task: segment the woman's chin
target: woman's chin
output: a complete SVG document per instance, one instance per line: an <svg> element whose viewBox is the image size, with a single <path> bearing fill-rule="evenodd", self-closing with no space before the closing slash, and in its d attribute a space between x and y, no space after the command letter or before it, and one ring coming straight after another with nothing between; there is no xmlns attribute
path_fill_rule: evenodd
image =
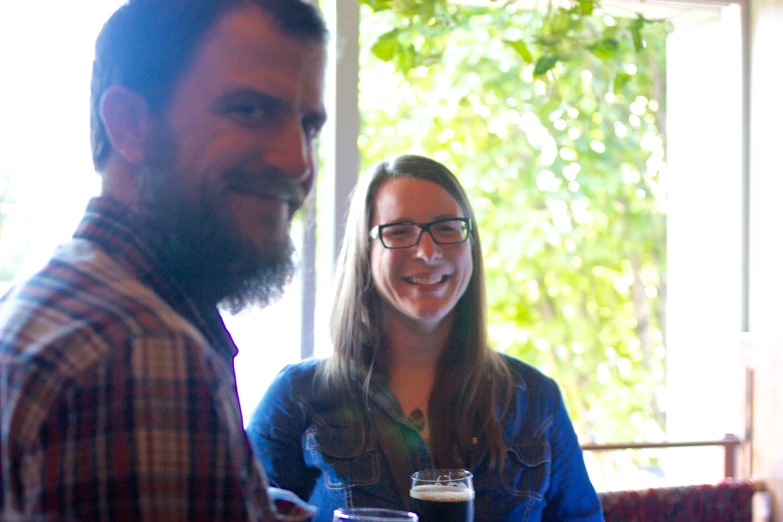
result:
<svg viewBox="0 0 783 522"><path fill-rule="evenodd" d="M407 315L409 319L420 326L428 328L436 328L445 318L449 316L451 309L445 308L418 308L409 311Z"/></svg>

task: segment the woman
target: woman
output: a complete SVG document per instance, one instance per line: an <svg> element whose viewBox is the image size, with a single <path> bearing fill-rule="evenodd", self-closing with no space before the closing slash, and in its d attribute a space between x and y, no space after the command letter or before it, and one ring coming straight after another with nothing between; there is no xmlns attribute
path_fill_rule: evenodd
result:
<svg viewBox="0 0 783 522"><path fill-rule="evenodd" d="M444 165L420 156L403 156L381 164L361 179L353 195L337 271L331 328L334 356L322 361L308 360L284 369L266 393L247 430L273 486L288 489L319 507L318 521L329 521L334 508L345 506L406 508L409 483L398 486L399 469L464 468L474 473L475 521L602 520L600 503L588 477L574 430L556 383L525 363L493 351L487 344L485 290L481 248L473 211L456 177ZM395 425L396 448L382 426Z"/></svg>

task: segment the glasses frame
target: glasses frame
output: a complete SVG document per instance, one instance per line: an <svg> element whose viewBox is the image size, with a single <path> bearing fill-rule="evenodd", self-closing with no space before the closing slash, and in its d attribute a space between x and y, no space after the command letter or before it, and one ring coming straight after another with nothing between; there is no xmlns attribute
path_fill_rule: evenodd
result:
<svg viewBox="0 0 783 522"><path fill-rule="evenodd" d="M424 232L427 232L435 243L439 245L450 245L464 243L471 237L472 231L472 222L470 218L464 217L449 217L447 218L441 218L425 223L420 223L405 221L384 224L375 226L370 229L369 234L369 239L379 239L383 247L387 249L398 249L411 248L418 245ZM400 225L414 225L420 229L418 237L414 244L403 246L388 246L383 239L382 231L386 228ZM439 241L435 238L431 231L431 227L440 223L449 221L459 221L465 224L467 231L465 238L458 241L449 241L445 242Z"/></svg>

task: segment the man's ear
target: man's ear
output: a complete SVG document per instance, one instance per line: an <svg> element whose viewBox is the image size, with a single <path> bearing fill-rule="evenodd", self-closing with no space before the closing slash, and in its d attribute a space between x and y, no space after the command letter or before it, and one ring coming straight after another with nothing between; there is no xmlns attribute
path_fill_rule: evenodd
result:
<svg viewBox="0 0 783 522"><path fill-rule="evenodd" d="M122 86L115 85L108 88L101 97L100 104L100 116L114 151L131 164L139 164L143 162L145 145L150 128L150 119L149 108L145 100L137 94Z"/></svg>

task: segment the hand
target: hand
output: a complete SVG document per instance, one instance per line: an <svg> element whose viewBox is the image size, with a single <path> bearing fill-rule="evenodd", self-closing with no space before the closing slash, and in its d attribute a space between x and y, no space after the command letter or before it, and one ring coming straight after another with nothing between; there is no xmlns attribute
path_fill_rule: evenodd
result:
<svg viewBox="0 0 783 522"><path fill-rule="evenodd" d="M317 508L305 502L292 492L284 489L269 487L267 490L269 497L276 507L278 515L277 520L283 522L304 522L314 517L317 512Z"/></svg>

